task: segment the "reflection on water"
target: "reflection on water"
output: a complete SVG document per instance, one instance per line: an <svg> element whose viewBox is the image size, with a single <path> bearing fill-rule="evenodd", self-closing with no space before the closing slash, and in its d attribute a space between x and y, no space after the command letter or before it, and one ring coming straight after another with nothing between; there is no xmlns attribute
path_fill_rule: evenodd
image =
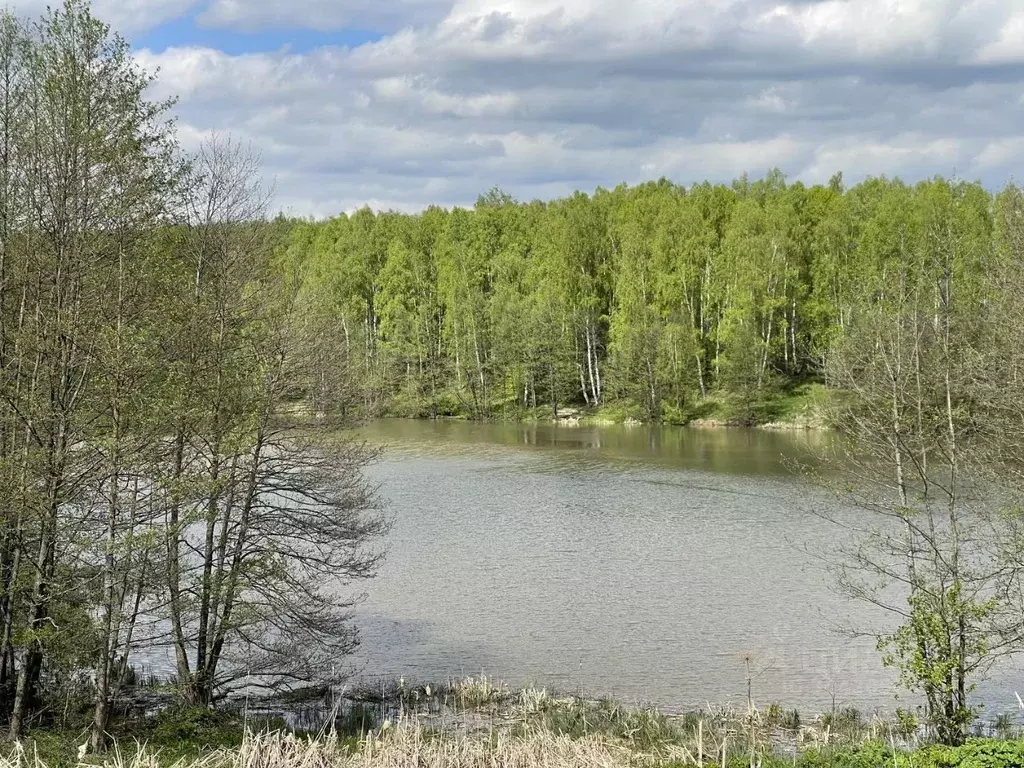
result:
<svg viewBox="0 0 1024 768"><path fill-rule="evenodd" d="M356 661L365 676L399 676L423 682L483 672L515 684L528 683L679 708L744 699L744 658L752 659L755 699L813 711L845 703L867 710L908 705L893 699L892 673L883 669L870 638L853 639L837 630L849 626L878 626L884 618L833 593L822 558L839 532L818 513L851 514L791 470L795 462L808 463L834 439L826 434L727 429L581 427L382 420L363 429L364 439L387 449L371 475L380 482L394 518L386 563L356 613L364 644ZM1014 707L1012 688L992 684L984 693L995 712Z"/></svg>
<svg viewBox="0 0 1024 768"><path fill-rule="evenodd" d="M361 431L369 442L385 446L390 456L458 456L516 460L516 456L527 456L511 449L530 449L544 453L545 462L531 466L531 472L556 472L584 467L645 464L745 475L789 475L791 461L812 461L817 451L826 449L833 438L829 433L817 431L794 432L741 429L701 429L672 427L562 426L544 423L518 424L485 424L452 420L426 421L388 419L374 422Z"/></svg>

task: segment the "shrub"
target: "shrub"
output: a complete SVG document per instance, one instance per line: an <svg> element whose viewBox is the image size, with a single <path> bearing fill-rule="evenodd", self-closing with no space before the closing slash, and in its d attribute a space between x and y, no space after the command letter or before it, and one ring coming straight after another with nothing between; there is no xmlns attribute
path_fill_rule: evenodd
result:
<svg viewBox="0 0 1024 768"><path fill-rule="evenodd" d="M916 765L926 768L1021 768L1024 764L1024 741L1014 740L974 739L959 747L931 747L920 750L920 759Z"/></svg>

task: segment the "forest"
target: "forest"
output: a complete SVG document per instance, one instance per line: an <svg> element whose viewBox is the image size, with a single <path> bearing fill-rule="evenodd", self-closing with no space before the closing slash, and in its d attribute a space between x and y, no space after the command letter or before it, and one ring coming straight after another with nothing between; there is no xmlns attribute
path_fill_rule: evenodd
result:
<svg viewBox="0 0 1024 768"><path fill-rule="evenodd" d="M329 358L356 372L359 385L348 396L371 413L405 416L459 415L474 418L550 417L566 406L638 420L680 424L710 414L738 424L775 419L787 397L815 382L828 384L829 356L857 306L898 263L924 258L936 247L952 249L980 275L1001 249L997 220L1010 192L994 195L980 185L943 177L913 185L878 177L846 188L839 173L826 185L787 184L784 174L775 170L763 179L683 186L664 180L545 202L520 203L496 189L480 197L473 209L430 209L415 215L364 210L323 221L294 223L281 261L301 286L299 300L323 328L321 339Z"/></svg>

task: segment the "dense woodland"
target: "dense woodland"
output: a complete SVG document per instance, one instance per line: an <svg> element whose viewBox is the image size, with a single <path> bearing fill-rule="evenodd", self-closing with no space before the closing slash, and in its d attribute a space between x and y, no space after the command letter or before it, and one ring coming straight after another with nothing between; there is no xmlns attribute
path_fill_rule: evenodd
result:
<svg viewBox="0 0 1024 768"><path fill-rule="evenodd" d="M326 358L359 372L356 399L375 412L421 416L443 414L516 419L541 407L618 405L618 415L678 424L711 412L743 422L770 419L780 398L800 383L826 380L830 351L858 305L904 261L925 259L935 248L954 249L958 260L982 273L1000 252L996 218L1006 196L994 196L979 185L941 178L915 185L876 178L846 189L839 174L826 187L789 184L778 170L757 181L681 186L665 180L547 202L518 203L496 190L482 196L472 210L431 208L416 216L362 210L325 221L296 224L290 234L284 262L301 277L302 301L322 324Z"/></svg>

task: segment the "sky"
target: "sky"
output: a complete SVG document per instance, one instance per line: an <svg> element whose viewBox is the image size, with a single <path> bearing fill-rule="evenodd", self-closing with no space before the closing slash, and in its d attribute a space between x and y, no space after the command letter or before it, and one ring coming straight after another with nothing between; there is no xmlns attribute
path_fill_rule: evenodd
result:
<svg viewBox="0 0 1024 768"><path fill-rule="evenodd" d="M139 61L148 70L160 69L153 97L176 96L180 143L192 148L213 130L252 143L276 192L275 207L299 216L324 217L368 204L375 209L420 210L429 205L468 205L494 185L525 201L664 177L680 183L723 181L780 167L789 179L819 184L840 170L848 183L880 174L912 181L938 174L981 181L992 189L1024 176L1024 0L94 0L94 12L129 38ZM13 0L12 5L29 13L41 10L46 0Z"/></svg>

